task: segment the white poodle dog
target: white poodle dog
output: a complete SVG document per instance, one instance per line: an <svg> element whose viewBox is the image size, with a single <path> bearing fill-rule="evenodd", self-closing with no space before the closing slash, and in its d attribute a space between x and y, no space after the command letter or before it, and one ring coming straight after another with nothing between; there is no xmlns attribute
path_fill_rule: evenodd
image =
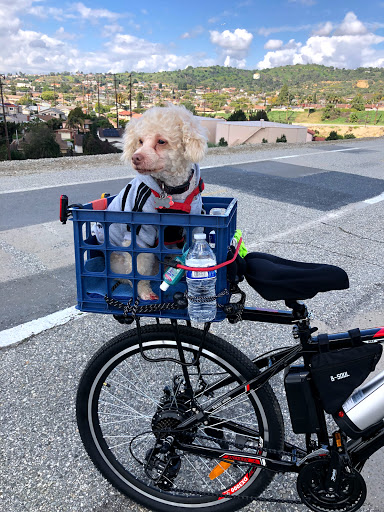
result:
<svg viewBox="0 0 384 512"><path fill-rule="evenodd" d="M207 148L207 141L204 130L197 119L184 107L169 105L165 107L154 107L145 112L142 117L130 121L125 130L122 160L131 164L138 174L113 200L107 209L114 211L192 213L200 214L202 210L201 192L204 186L200 177L200 170L197 164L204 156ZM139 247L148 248L157 247L159 234L157 227L152 225L136 226L136 242ZM109 229L109 238L111 243L118 246L129 247L131 243L131 226L124 224L112 224ZM147 276L158 274L158 261L154 253L140 253L137 258L136 267L139 274ZM112 252L110 260L111 269L114 273L129 274L132 269L131 255L127 252ZM149 280L140 280L137 286L137 293L143 300L158 300L158 296L152 291ZM182 228L170 227L164 236L164 244L175 247L176 242L182 242ZM127 278L121 281L132 283Z"/></svg>

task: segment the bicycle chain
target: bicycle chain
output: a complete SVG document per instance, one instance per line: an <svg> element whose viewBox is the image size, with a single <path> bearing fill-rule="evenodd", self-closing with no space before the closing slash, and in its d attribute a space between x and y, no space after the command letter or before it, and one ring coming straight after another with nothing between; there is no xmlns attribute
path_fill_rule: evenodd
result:
<svg viewBox="0 0 384 512"><path fill-rule="evenodd" d="M302 500L275 498L265 498L257 496L244 496L233 494L227 494L209 492L188 490L175 487L173 487L171 491L201 496L210 496L220 498L226 498L247 500L264 502L279 503L302 504ZM292 457L292 453L281 450L277 450L270 448L266 448L260 447L259 450L265 449L268 453L280 456L280 457L285 456ZM212 437L186 433L184 434L192 436L195 438L199 438L217 443L219 439ZM232 441L225 440L226 442L238 449L244 448L244 446ZM181 433L173 429L168 429L164 431L160 430L156 433ZM214 460L211 457L200 455L202 457L210 460ZM245 462L244 465L248 465Z"/></svg>

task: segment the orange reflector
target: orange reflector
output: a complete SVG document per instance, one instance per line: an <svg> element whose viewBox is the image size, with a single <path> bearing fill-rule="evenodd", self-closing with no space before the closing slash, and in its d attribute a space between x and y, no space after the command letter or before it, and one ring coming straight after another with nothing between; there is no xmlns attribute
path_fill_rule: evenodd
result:
<svg viewBox="0 0 384 512"><path fill-rule="evenodd" d="M338 433L335 433L336 446L338 447L338 448L342 446L341 437L340 433L336 432Z"/></svg>
<svg viewBox="0 0 384 512"><path fill-rule="evenodd" d="M213 480L219 476L231 466L231 463L225 462L226 461L222 461L210 472L209 477L212 481Z"/></svg>

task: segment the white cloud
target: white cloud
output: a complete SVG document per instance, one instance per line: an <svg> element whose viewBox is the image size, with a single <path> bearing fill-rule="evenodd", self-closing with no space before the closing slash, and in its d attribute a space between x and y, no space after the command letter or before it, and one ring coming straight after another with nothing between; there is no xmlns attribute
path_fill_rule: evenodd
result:
<svg viewBox="0 0 384 512"><path fill-rule="evenodd" d="M264 46L264 49L271 50L276 50L282 47L283 45L283 40L271 39L267 41Z"/></svg>
<svg viewBox="0 0 384 512"><path fill-rule="evenodd" d="M334 27L332 23L328 21L326 23L319 25L317 29L315 29L312 33L312 35L327 36L333 31Z"/></svg>
<svg viewBox="0 0 384 512"><path fill-rule="evenodd" d="M251 43L253 38L253 35L245 29L235 29L233 33L229 29L222 32L214 31L210 31L211 36L210 38L212 43L219 46L224 49L234 54L248 52Z"/></svg>
<svg viewBox="0 0 384 512"><path fill-rule="evenodd" d="M112 23L114 24L105 25L101 34L103 38L108 38L114 35L114 34L123 32L123 27L117 23Z"/></svg>
<svg viewBox="0 0 384 512"><path fill-rule="evenodd" d="M317 30L317 35L313 35L303 44L292 40L284 46L274 51L267 52L262 61L258 62L258 68L262 69L291 64L303 64L312 63L343 68L355 68L361 66L379 66L384 64L384 51L374 49L375 45L384 42L384 38L369 31L368 27L359 20L354 13L349 12L341 23L332 30L330 25L325 24Z"/></svg>
<svg viewBox="0 0 384 512"><path fill-rule="evenodd" d="M232 67L241 68L245 68L246 66L246 60L244 59L234 59L234 58L227 55L226 57L223 65L226 67Z"/></svg>
<svg viewBox="0 0 384 512"><path fill-rule="evenodd" d="M204 32L204 30L202 26L198 26L189 31L190 32L186 32L179 37L182 39L190 39L194 38L198 36Z"/></svg>
<svg viewBox="0 0 384 512"><path fill-rule="evenodd" d="M286 25L278 27L262 27L257 31L259 35L261 35L267 37L274 33L287 32L296 32L305 31L311 29L311 25L307 24L306 25L302 25L292 26Z"/></svg>
<svg viewBox="0 0 384 512"><path fill-rule="evenodd" d="M335 35L360 35L367 34L368 30L365 25L361 22L353 12L348 12L340 26L335 30Z"/></svg>
<svg viewBox="0 0 384 512"><path fill-rule="evenodd" d="M66 32L64 27L60 26L52 37L39 31L24 30L21 17L31 9L36 7L36 0L16 0L10 5L4 0L0 0L0 45L8 51L0 53L0 69L6 72L14 72L19 70L32 73L40 73L65 70L74 71L78 70L87 71L106 71L121 72L128 69L150 71L180 69L189 65L198 66L209 66L218 63L213 59L206 58L206 54L176 55L165 46L127 34L121 33L123 29L117 22L118 15L106 9L89 9L82 3L75 4L78 13L77 17L87 17L88 21L107 21L100 33L110 39L92 52L82 51L75 46L72 39L79 38L80 34L75 36ZM64 16L75 16L72 5L66 12L55 12ZM34 12L42 17L43 11L39 9ZM137 28L129 18L126 23ZM121 17L130 18L126 13Z"/></svg>
<svg viewBox="0 0 384 512"><path fill-rule="evenodd" d="M73 5L73 9L79 13L82 18L89 20L97 20L101 18L105 18L111 20L115 20L121 16L120 14L112 12L106 9L92 9L85 6L82 2L78 2Z"/></svg>
<svg viewBox="0 0 384 512"><path fill-rule="evenodd" d="M76 34L72 34L65 31L64 27L60 27L55 33L55 38L63 40L74 40L78 38L79 36Z"/></svg>
<svg viewBox="0 0 384 512"><path fill-rule="evenodd" d="M232 32L226 29L222 32L214 31L210 31L210 41L218 47L224 66L228 66L244 68L246 64L246 60L245 59L248 54L253 39L253 35L245 29L236 29Z"/></svg>

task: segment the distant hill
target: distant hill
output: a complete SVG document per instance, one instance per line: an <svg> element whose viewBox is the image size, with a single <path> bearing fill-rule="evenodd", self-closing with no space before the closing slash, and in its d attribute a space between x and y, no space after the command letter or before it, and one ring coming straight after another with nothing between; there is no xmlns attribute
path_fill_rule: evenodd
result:
<svg viewBox="0 0 384 512"><path fill-rule="evenodd" d="M280 89L285 82L293 93L302 93L303 89L308 93L316 91L336 92L345 95L354 95L358 92L365 93L375 93L384 88L384 68L371 68L341 69L319 65L309 64L307 65L295 65L283 66L259 71L217 66L194 68L190 66L183 70L158 72L154 73L133 73L133 77L140 81L158 82L166 85L193 88L200 86L209 87L213 89L235 87L239 89L254 91L272 92ZM260 79L254 81L253 76L256 71L260 74ZM128 75L122 74L122 81L128 80Z"/></svg>

